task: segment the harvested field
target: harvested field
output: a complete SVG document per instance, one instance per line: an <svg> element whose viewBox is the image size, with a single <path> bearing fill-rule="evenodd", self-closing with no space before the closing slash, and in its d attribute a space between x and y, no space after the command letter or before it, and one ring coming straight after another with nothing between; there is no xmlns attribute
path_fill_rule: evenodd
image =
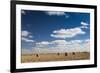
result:
<svg viewBox="0 0 100 73"><path fill-rule="evenodd" d="M83 60L90 59L90 53L88 52L73 52L69 53L65 52L67 53L55 53L41 54L23 54L21 57L21 62L23 63L36 62L42 62L55 61L61 61L74 60Z"/></svg>

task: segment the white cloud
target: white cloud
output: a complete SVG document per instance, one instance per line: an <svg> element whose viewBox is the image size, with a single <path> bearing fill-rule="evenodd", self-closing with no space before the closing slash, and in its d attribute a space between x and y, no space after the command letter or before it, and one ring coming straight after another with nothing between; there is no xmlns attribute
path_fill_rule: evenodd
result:
<svg viewBox="0 0 100 73"><path fill-rule="evenodd" d="M32 40L33 36L30 34L32 33L26 30L23 30L21 34L21 40L25 42L34 42L33 38Z"/></svg>
<svg viewBox="0 0 100 73"><path fill-rule="evenodd" d="M73 40L71 41L72 45L74 43L82 43L84 41L82 40Z"/></svg>
<svg viewBox="0 0 100 73"><path fill-rule="evenodd" d="M43 41L39 44L46 44L46 45L50 43L46 41Z"/></svg>
<svg viewBox="0 0 100 73"><path fill-rule="evenodd" d="M33 47L33 48L30 52L31 53L59 53L72 52L85 52L83 51L88 52L90 51L90 40L88 39L84 40L74 40L70 41L62 40L55 40L50 42L46 41L37 42L35 47ZM56 45L54 46L47 46L51 44L52 45ZM27 52L27 50L23 50L25 51L26 54ZM28 49L28 54L29 52L29 51Z"/></svg>
<svg viewBox="0 0 100 73"><path fill-rule="evenodd" d="M87 23L82 21L81 24L81 25L86 26L90 24Z"/></svg>
<svg viewBox="0 0 100 73"><path fill-rule="evenodd" d="M82 28L88 29L88 27L87 27L89 24L85 22L81 21L81 25L83 25L79 27Z"/></svg>
<svg viewBox="0 0 100 73"><path fill-rule="evenodd" d="M67 14L65 12L57 11L49 11L45 13L51 16L54 15L60 16L65 15Z"/></svg>
<svg viewBox="0 0 100 73"><path fill-rule="evenodd" d="M51 42L51 43L55 44L53 43L59 44L63 44L67 43L66 40L55 40Z"/></svg>
<svg viewBox="0 0 100 73"><path fill-rule="evenodd" d="M24 29L21 33L22 36L25 37L29 36L30 32L29 32L25 30Z"/></svg>
<svg viewBox="0 0 100 73"><path fill-rule="evenodd" d="M86 39L85 42L90 42L90 39Z"/></svg>
<svg viewBox="0 0 100 73"><path fill-rule="evenodd" d="M60 47L60 46L64 46L63 47L67 45L67 44L71 44L71 43L65 40L55 40L50 43Z"/></svg>
<svg viewBox="0 0 100 73"><path fill-rule="evenodd" d="M87 29L89 27L85 26L80 26L80 28L83 28Z"/></svg>
<svg viewBox="0 0 100 73"><path fill-rule="evenodd" d="M29 42L34 42L34 40L28 38L22 37L22 39L21 37L22 41Z"/></svg>
<svg viewBox="0 0 100 73"><path fill-rule="evenodd" d="M65 18L69 18L69 15L64 12L60 11L49 11L45 12L45 13L50 16L54 15L59 16L64 16Z"/></svg>
<svg viewBox="0 0 100 73"><path fill-rule="evenodd" d="M50 43L51 42L43 41L42 42L38 42L36 43L36 47L43 47L43 48L49 45Z"/></svg>
<svg viewBox="0 0 100 73"><path fill-rule="evenodd" d="M36 44L37 47L44 47L42 48L47 47L50 45L58 46L60 46L58 47L63 46L64 46L68 44L72 44L71 43L66 41L67 40L55 40L50 42L46 41L38 42ZM51 47L53 46L50 46Z"/></svg>
<svg viewBox="0 0 100 73"><path fill-rule="evenodd" d="M60 38L64 38L62 39L69 38L73 37L79 34L85 34L85 32L80 28L73 28L69 29L62 29L53 31L53 34L51 34L51 37Z"/></svg>
<svg viewBox="0 0 100 73"><path fill-rule="evenodd" d="M34 53L32 49L30 49L22 48L21 51L22 49L21 53L24 54L33 54Z"/></svg>
<svg viewBox="0 0 100 73"><path fill-rule="evenodd" d="M22 14L26 14L26 13L23 9L21 12Z"/></svg>
<svg viewBox="0 0 100 73"><path fill-rule="evenodd" d="M31 35L29 35L29 38L33 38L33 36Z"/></svg>

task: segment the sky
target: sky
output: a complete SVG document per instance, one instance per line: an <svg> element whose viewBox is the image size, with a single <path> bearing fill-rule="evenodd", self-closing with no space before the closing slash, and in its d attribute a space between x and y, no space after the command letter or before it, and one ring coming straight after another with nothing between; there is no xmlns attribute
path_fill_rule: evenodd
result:
<svg viewBox="0 0 100 73"><path fill-rule="evenodd" d="M90 47L90 14L88 13L70 12L54 11L44 11L28 10L21 10L21 44L22 54L39 53L57 53L77 51L89 51Z"/></svg>

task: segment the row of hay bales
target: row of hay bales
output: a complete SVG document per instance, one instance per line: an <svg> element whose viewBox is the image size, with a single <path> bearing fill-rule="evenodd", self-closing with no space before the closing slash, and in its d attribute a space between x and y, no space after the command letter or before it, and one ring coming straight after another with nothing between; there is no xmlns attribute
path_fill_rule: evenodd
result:
<svg viewBox="0 0 100 73"><path fill-rule="evenodd" d="M71 60L76 60L85 59L89 59L90 55L89 52L72 52L68 53L66 52L64 53L55 53L41 54L34 54L22 55L21 60L22 63L29 62L37 62L50 61L58 61Z"/></svg>
<svg viewBox="0 0 100 73"><path fill-rule="evenodd" d="M53 55L54 54L58 56L62 55L62 54L66 56L71 55L76 55L82 53L88 53L86 52L72 52L68 53L67 52L63 53L47 53L51 55L52 54ZM28 55L32 56L33 55L37 56L35 57L40 57L38 56L43 54L43 53L41 54L29 54ZM24 57L26 55L27 57L27 54L24 54L23 53ZM48 55L46 54L44 52L44 56L45 55Z"/></svg>

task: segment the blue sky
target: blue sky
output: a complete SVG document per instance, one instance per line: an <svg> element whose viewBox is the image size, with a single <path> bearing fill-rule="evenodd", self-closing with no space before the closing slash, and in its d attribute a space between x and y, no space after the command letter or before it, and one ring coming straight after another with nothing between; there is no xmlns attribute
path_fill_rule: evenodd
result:
<svg viewBox="0 0 100 73"><path fill-rule="evenodd" d="M42 50L42 49L45 50L42 48L46 48L51 50L51 48L51 47L56 48L58 48L53 46L59 46L59 44L57 44L57 43L62 42L65 44L60 44L61 47L65 49L64 46L66 45L65 43L68 43L74 41L79 43L80 40L80 43L86 42L85 41L90 39L90 15L89 13L69 12L46 11L42 11L26 10L21 10L21 29L22 33L21 38L22 36L22 49L29 50L30 50L30 49L34 51L34 49L38 48ZM55 43L51 43L53 42L56 41L56 43ZM52 50L56 50L54 49L52 49Z"/></svg>

